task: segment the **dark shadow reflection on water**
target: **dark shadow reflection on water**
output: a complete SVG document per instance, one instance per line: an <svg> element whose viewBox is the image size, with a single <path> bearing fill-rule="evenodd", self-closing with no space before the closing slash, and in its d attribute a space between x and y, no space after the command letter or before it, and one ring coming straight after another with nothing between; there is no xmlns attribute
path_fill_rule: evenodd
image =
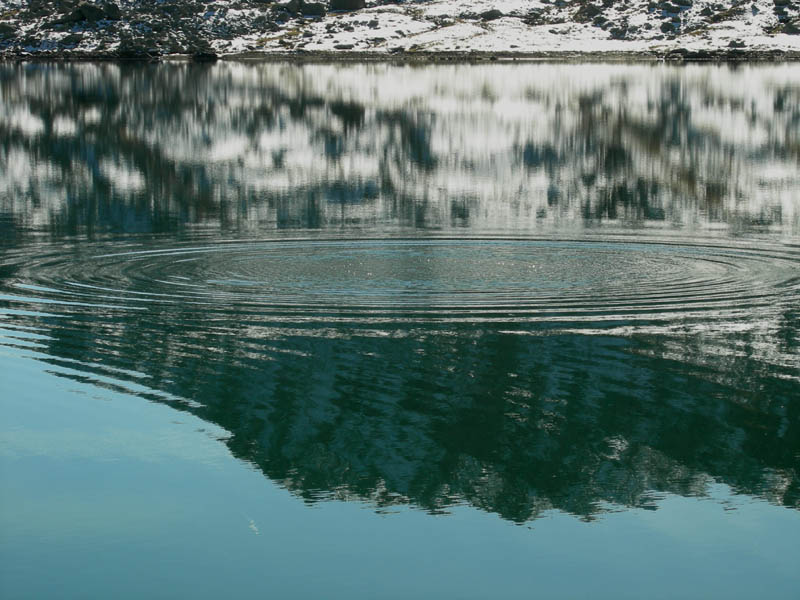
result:
<svg viewBox="0 0 800 600"><path fill-rule="evenodd" d="M365 498L381 506L405 502L435 512L463 501L521 523L552 507L589 519L608 505L654 507L657 491L701 496L711 481L797 509L800 426L797 281L773 278L769 306L742 293L740 307L726 304L724 314L706 297L701 318L685 306L649 321L622 315L613 321L521 319L508 306L491 305L495 320L420 315L389 303L353 318L346 303L312 311L302 282L319 275L296 264L299 302L281 307L253 294L232 303L189 296L128 264L106 279L94 258L115 248L143 250L238 239L330 235L346 240L399 232L411 238L433 234L574 237L620 232L646 241L655 234L699 242L753 239L755 249L797 238L800 183L800 75L788 67L702 68L559 66L440 67L240 65L192 66L44 65L0 65L0 176L0 230L7 253L0 263L0 308L9 331L40 330L37 352L54 368L69 367L99 385L145 384L155 401L191 400L174 404L228 430L230 451L307 500ZM211 252L173 276L212 273L217 260ZM748 271L738 276L750 294L761 283ZM797 264L796 252L781 250L775 264ZM447 274L419 272L420 281L444 282ZM24 350L12 335L1 343ZM172 301L151 293L175 290ZM192 280L208 288L210 274ZM422 285L408 277L398 285ZM742 266L725 271L729 281Z"/></svg>

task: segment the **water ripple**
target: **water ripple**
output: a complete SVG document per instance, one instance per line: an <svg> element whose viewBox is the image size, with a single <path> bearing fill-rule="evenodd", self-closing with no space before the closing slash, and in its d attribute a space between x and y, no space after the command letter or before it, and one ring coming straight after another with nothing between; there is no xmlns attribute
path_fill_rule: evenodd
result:
<svg viewBox="0 0 800 600"><path fill-rule="evenodd" d="M772 308L776 303L798 297L798 252L790 247L742 245L721 247L709 244L630 240L474 239L432 239L301 239L222 243L202 246L188 245L109 252L105 245L79 255L46 253L35 260L26 255L22 274L2 298L15 303L40 303L103 309L145 310L154 306L177 304L208 316L235 313L286 321L375 324L421 320L522 323L526 322L588 324L625 321L631 324L681 320L695 316L731 316Z"/></svg>

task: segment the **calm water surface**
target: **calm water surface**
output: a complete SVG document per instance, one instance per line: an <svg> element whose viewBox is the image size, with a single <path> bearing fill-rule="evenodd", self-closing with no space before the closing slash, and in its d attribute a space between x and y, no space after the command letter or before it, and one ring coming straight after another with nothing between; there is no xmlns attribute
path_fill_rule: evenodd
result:
<svg viewBox="0 0 800 600"><path fill-rule="evenodd" d="M8 64L0 67L0 589L3 598L209 597L386 598L661 597L796 598L800 580L800 77L799 66L524 65L444 66L232 64L155 66Z"/></svg>

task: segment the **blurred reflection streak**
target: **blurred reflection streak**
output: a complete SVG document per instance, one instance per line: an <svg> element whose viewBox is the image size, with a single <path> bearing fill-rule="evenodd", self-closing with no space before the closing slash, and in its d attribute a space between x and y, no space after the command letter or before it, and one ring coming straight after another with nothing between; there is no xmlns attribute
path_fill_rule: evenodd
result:
<svg viewBox="0 0 800 600"><path fill-rule="evenodd" d="M2 65L0 77L3 110L0 119L0 210L9 221L59 232L174 231L198 222L225 229L388 225L432 228L515 229L613 225L691 228L700 225L738 232L797 231L800 188L800 73L796 66L740 67L681 67L570 65L433 66L345 65L222 64L209 67L182 65L143 66L75 64L56 68L45 65Z"/></svg>

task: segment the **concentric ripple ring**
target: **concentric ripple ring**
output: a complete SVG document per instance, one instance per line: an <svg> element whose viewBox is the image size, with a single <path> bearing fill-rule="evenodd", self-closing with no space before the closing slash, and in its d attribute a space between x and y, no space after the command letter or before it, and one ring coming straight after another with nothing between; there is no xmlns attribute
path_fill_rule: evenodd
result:
<svg viewBox="0 0 800 600"><path fill-rule="evenodd" d="M29 275L18 279L18 287L49 301L74 302L140 310L159 304L182 303L204 311L221 312L248 310L289 320L294 315L302 318L367 320L422 319L597 322L607 320L673 319L697 313L751 311L771 304L778 298L799 293L798 253L790 248L754 248L639 241L610 241L498 239L400 239L300 240L221 243L207 246L171 246L153 250L98 251L77 261L66 255L36 262Z"/></svg>

